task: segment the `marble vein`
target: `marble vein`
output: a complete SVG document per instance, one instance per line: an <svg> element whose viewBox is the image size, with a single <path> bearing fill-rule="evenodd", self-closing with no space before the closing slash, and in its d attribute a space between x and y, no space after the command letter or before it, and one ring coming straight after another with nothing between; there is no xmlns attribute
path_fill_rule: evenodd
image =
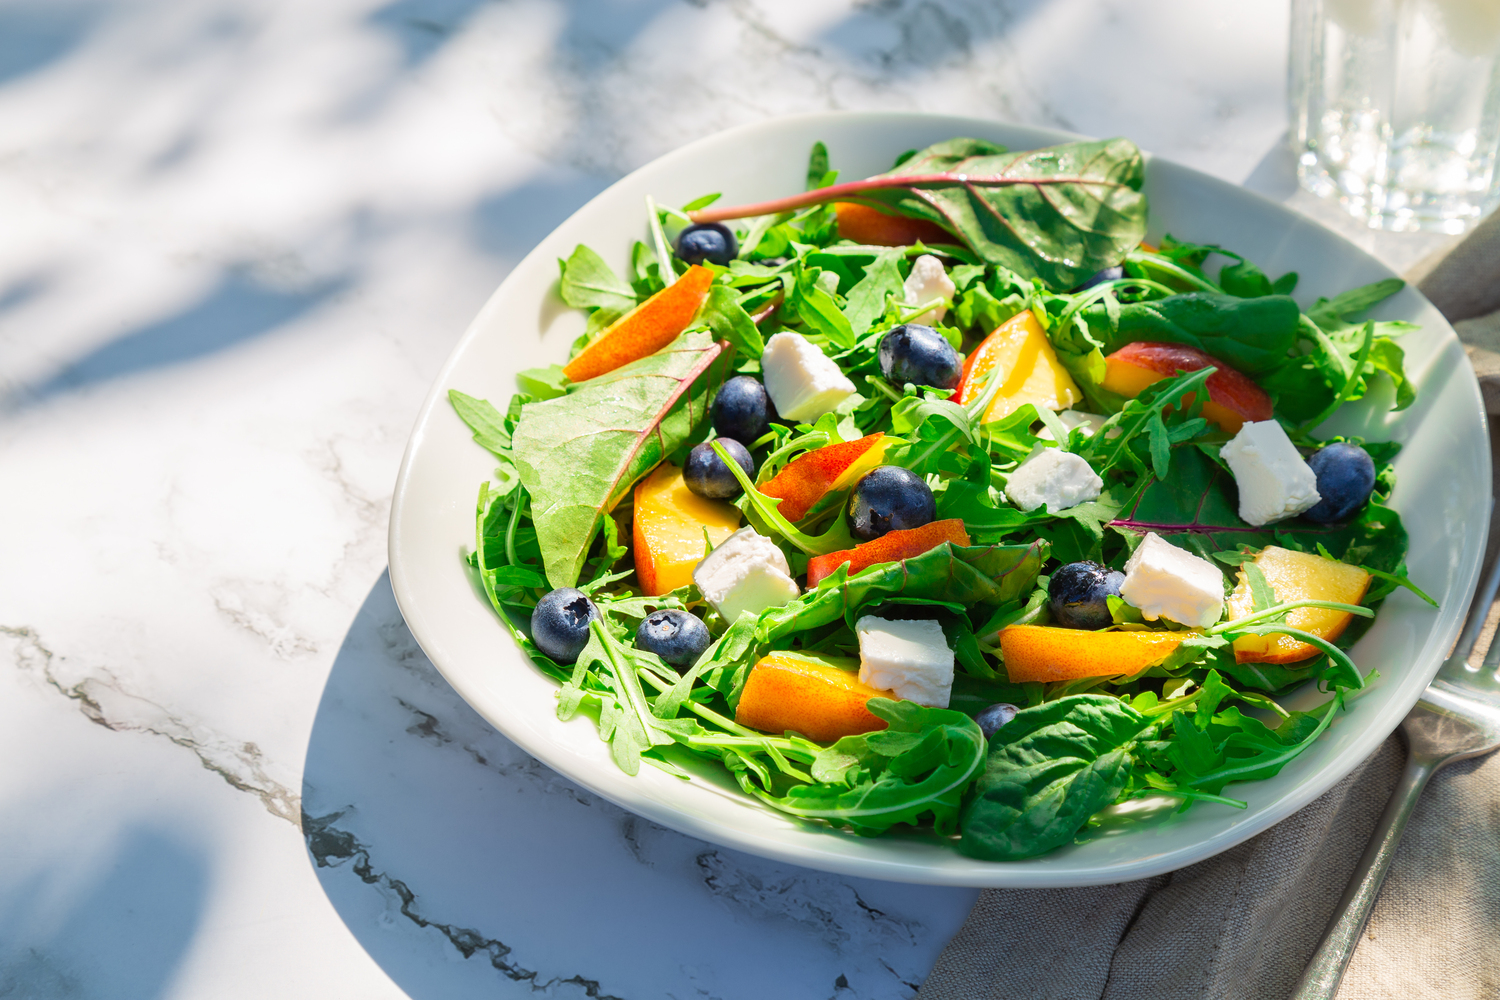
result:
<svg viewBox="0 0 1500 1000"><path fill-rule="evenodd" d="M253 741L231 742L198 732L159 703L127 690L109 670L97 666L79 680L65 679L56 668L60 658L45 645L35 629L29 627L0 625L0 634L10 638L14 646L12 661L14 668L32 676L76 704L80 712L93 723L115 732L137 732L162 737L194 754L203 768L221 777L230 787L256 797L271 815L295 825L299 822L300 796L268 775L262 749Z"/></svg>
<svg viewBox="0 0 1500 1000"><path fill-rule="evenodd" d="M417 894L403 881L373 868L369 849L349 831L333 825L346 814L339 812L314 818L303 812L302 825L309 851L318 867L340 867L347 864L360 880L391 894L399 900L399 912L418 927L437 931L467 959L483 954L493 968L510 981L527 985L533 992L555 994L558 987L569 987L568 992L595 1000L624 1000L615 994L603 992L599 982L580 975L544 978L537 972L509 960L512 948L496 938L487 937L478 931L433 919L417 911Z"/></svg>

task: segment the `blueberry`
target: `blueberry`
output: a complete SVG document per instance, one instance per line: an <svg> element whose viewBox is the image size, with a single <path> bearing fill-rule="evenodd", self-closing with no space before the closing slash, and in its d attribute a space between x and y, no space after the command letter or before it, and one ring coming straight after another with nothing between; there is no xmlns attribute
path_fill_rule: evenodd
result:
<svg viewBox="0 0 1500 1000"><path fill-rule="evenodd" d="M1003 703L998 703L989 706L980 712L975 718L986 740L990 739L998 729L1009 723L1019 712L1019 708L1013 704Z"/></svg>
<svg viewBox="0 0 1500 1000"><path fill-rule="evenodd" d="M903 324L892 329L880 340L878 358L882 375L897 388L908 383L947 389L956 385L962 370L962 358L946 339L933 328L918 324Z"/></svg>
<svg viewBox="0 0 1500 1000"><path fill-rule="evenodd" d="M693 224L682 231L678 239L676 253L678 257L689 264L700 264L706 261L726 267L737 255L738 251L736 239L730 229L719 223Z"/></svg>
<svg viewBox="0 0 1500 1000"><path fill-rule="evenodd" d="M718 436L742 442L753 442L768 430L771 407L768 394L761 382L753 377L741 375L730 379L719 389L711 406L710 413L713 426Z"/></svg>
<svg viewBox="0 0 1500 1000"><path fill-rule="evenodd" d="M653 653L666 663L676 667L690 666L714 640L704 622L687 611L676 609L663 609L652 613L643 620L637 631L636 644L638 648Z"/></svg>
<svg viewBox="0 0 1500 1000"><path fill-rule="evenodd" d="M694 447L689 454L683 473L685 483L690 491L702 497L713 499L727 499L740 495L741 487L725 463L707 441ZM721 437L716 440L736 461L750 478L755 475L756 467L747 449L737 440Z"/></svg>
<svg viewBox="0 0 1500 1000"><path fill-rule="evenodd" d="M1357 513L1369 499L1375 485L1375 472L1373 460L1363 448L1349 443L1334 443L1324 447L1308 458L1308 464L1315 474L1317 490L1321 498L1318 504L1303 513L1303 517L1316 523L1331 524L1344 522Z"/></svg>
<svg viewBox="0 0 1500 1000"><path fill-rule="evenodd" d="M1125 275L1123 266L1117 265L1100 270L1084 282L1071 291L1076 294L1105 282L1124 279Z"/></svg>
<svg viewBox="0 0 1500 1000"><path fill-rule="evenodd" d="M1091 561L1081 561L1065 565L1051 575L1048 589L1050 610L1056 623L1064 627L1079 629L1099 629L1113 624L1107 601L1107 596L1119 596L1124 574Z"/></svg>
<svg viewBox="0 0 1500 1000"><path fill-rule="evenodd" d="M597 607L582 591L574 588L558 588L543 596L532 613L531 626L533 641L541 651L558 663L573 663L588 642L591 622L601 617Z"/></svg>
<svg viewBox="0 0 1500 1000"><path fill-rule="evenodd" d="M848 511L851 529L854 535L866 541L881 537L890 531L918 528L932 521L937 513L933 492L924 480L906 469L888 465L877 467L865 475L855 484L849 500Z"/></svg>

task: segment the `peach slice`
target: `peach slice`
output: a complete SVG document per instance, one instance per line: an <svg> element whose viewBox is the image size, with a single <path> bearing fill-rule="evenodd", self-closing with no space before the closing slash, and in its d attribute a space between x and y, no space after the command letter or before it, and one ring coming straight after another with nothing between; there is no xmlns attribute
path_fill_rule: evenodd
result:
<svg viewBox="0 0 1500 1000"><path fill-rule="evenodd" d="M862 204L847 202L836 202L835 211L840 237L865 245L880 246L904 246L921 242L925 244L952 244L960 241L953 234L932 222L884 212Z"/></svg>
<svg viewBox="0 0 1500 1000"><path fill-rule="evenodd" d="M691 582L693 569L704 557L706 549L705 534L717 546L739 527L740 511L730 503L699 497L686 487L680 468L665 462L637 485L634 492L633 545L636 570L642 592L652 596L661 595Z"/></svg>
<svg viewBox="0 0 1500 1000"><path fill-rule="evenodd" d="M919 528L892 531L881 537L852 548L812 557L807 565L807 585L810 590L844 563L849 564L848 576L851 576L875 564L902 560L920 555L946 541L958 546L967 546L971 543L961 519L947 519L932 522Z"/></svg>
<svg viewBox="0 0 1500 1000"><path fill-rule="evenodd" d="M1158 342L1136 342L1128 344L1106 357L1106 375L1100 385L1107 390L1133 399L1149 385L1180 372L1193 372L1209 366L1218 370L1206 380L1209 399L1204 405L1202 415L1230 434L1237 433L1244 422L1272 420L1273 410L1269 396L1250 378L1200 350L1186 345ZM1191 404L1191 394L1186 399Z"/></svg>
<svg viewBox="0 0 1500 1000"><path fill-rule="evenodd" d="M882 431L857 440L825 446L799 456L759 488L763 494L782 500L777 511L790 522L798 521L826 494L834 490L848 488L862 475L880 464L886 448Z"/></svg>
<svg viewBox="0 0 1500 1000"><path fill-rule="evenodd" d="M994 369L1002 383L983 417L983 422L996 421L1028 403L1056 411L1066 409L1083 400L1083 395L1070 375L1060 362L1042 327L1031 311L1025 310L999 326L965 360L955 395L956 402L966 405L982 395L985 389L985 376Z"/></svg>
<svg viewBox="0 0 1500 1000"><path fill-rule="evenodd" d="M1150 631L1092 631L1049 626L1011 625L1000 632L1002 657L1011 682L1069 680L1073 679L1134 674L1162 660L1180 644L1185 633Z"/></svg>
<svg viewBox="0 0 1500 1000"><path fill-rule="evenodd" d="M1371 575L1361 568L1326 558L1321 555L1268 546L1253 559L1271 585L1279 602L1319 600L1358 605L1371 585ZM1320 653L1316 646L1283 634L1241 636L1232 643L1238 663L1292 663ZM1354 617L1351 613L1331 609L1298 608L1286 616L1287 625L1316 635L1331 642L1342 634ZM1233 619L1251 614L1253 603L1245 573L1240 571L1238 585L1228 600L1228 618Z"/></svg>
<svg viewBox="0 0 1500 1000"><path fill-rule="evenodd" d="M790 730L819 742L832 742L842 737L885 729L888 723L868 711L865 703L874 696L896 700L894 692L871 687L858 680L858 661L783 651L771 653L757 662L746 681L736 711L736 722L750 728L777 734Z"/></svg>
<svg viewBox="0 0 1500 1000"><path fill-rule="evenodd" d="M670 343L685 330L706 300L715 276L710 269L695 265L671 284L615 321L563 369L567 378L574 383L586 381L653 354Z"/></svg>

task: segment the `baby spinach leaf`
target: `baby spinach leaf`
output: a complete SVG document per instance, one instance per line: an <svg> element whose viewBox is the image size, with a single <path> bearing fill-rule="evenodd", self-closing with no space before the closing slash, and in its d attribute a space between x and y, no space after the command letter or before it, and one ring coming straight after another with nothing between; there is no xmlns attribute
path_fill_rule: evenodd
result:
<svg viewBox="0 0 1500 1000"><path fill-rule="evenodd" d="M1267 295L1255 298L1241 298L1223 293L1195 292L1148 301L1120 304L1117 321L1112 322L1103 303L1084 309L1083 314L1106 355L1134 341L1162 341L1193 346L1249 376L1260 376L1285 365L1290 350L1297 344L1300 312L1294 300L1284 295Z"/></svg>
<svg viewBox="0 0 1500 1000"><path fill-rule="evenodd" d="M817 756L811 774L819 783L792 787L781 797L758 793L764 802L791 815L825 820L867 836L881 833L897 823L919 824L929 820L938 834L950 834L956 830L963 792L985 760L985 738L974 720L958 711L920 706L911 702L874 698L867 703L870 712L888 721L886 730L843 738Z"/></svg>
<svg viewBox="0 0 1500 1000"><path fill-rule="evenodd" d="M1356 564L1367 564L1384 572L1393 572L1404 557L1408 538L1397 514L1384 504L1394 483L1386 460L1377 462L1377 488L1371 499L1355 518L1343 525L1316 524L1299 518L1260 527L1248 526L1238 518L1236 490L1231 475L1196 447L1180 447L1173 450L1169 474L1164 478L1148 477L1136 498L1109 527L1141 534L1153 532L1208 559L1218 552L1236 552L1242 545L1258 548L1273 544L1301 551L1315 551L1320 543L1337 558Z"/></svg>
<svg viewBox="0 0 1500 1000"><path fill-rule="evenodd" d="M967 798L961 817L961 852L981 859L1003 861L1034 857L1069 842L1093 814L1113 803L1127 786L1133 761L1128 748L1151 726L1151 720L1121 700L1103 695L1079 694L1025 709L992 736L985 767Z"/></svg>
<svg viewBox="0 0 1500 1000"><path fill-rule="evenodd" d="M518 473L531 498L533 518L548 579L555 588L575 585L586 555L603 518L636 481L693 434L705 418L714 393L725 378L733 356L727 345L700 332L684 334L662 351L583 384L564 397L524 405L512 439Z"/></svg>
<svg viewBox="0 0 1500 1000"><path fill-rule="evenodd" d="M623 314L637 305L634 289L618 277L596 252L584 245L578 245L566 261L559 261L561 273L560 295L567 304L576 308L601 309Z"/></svg>

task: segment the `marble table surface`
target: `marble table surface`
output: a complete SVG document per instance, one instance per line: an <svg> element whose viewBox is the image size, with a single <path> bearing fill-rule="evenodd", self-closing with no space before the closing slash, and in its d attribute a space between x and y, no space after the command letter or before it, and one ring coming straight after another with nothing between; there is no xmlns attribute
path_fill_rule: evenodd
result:
<svg viewBox="0 0 1500 1000"><path fill-rule="evenodd" d="M725 127L793 111L916 108L1133 137L1145 148L1279 198L1330 223L1399 268L1434 250L1437 240L1369 233L1297 191L1284 141L1287 4L1129 0L165 0L0 0L0 996L33 998L500 997L911 998L977 893L829 876L722 849L641 821L550 772L490 728L453 693L416 646L394 604L386 571L386 524L393 479L418 404L446 354L491 290L537 239L618 176L684 142Z"/></svg>

